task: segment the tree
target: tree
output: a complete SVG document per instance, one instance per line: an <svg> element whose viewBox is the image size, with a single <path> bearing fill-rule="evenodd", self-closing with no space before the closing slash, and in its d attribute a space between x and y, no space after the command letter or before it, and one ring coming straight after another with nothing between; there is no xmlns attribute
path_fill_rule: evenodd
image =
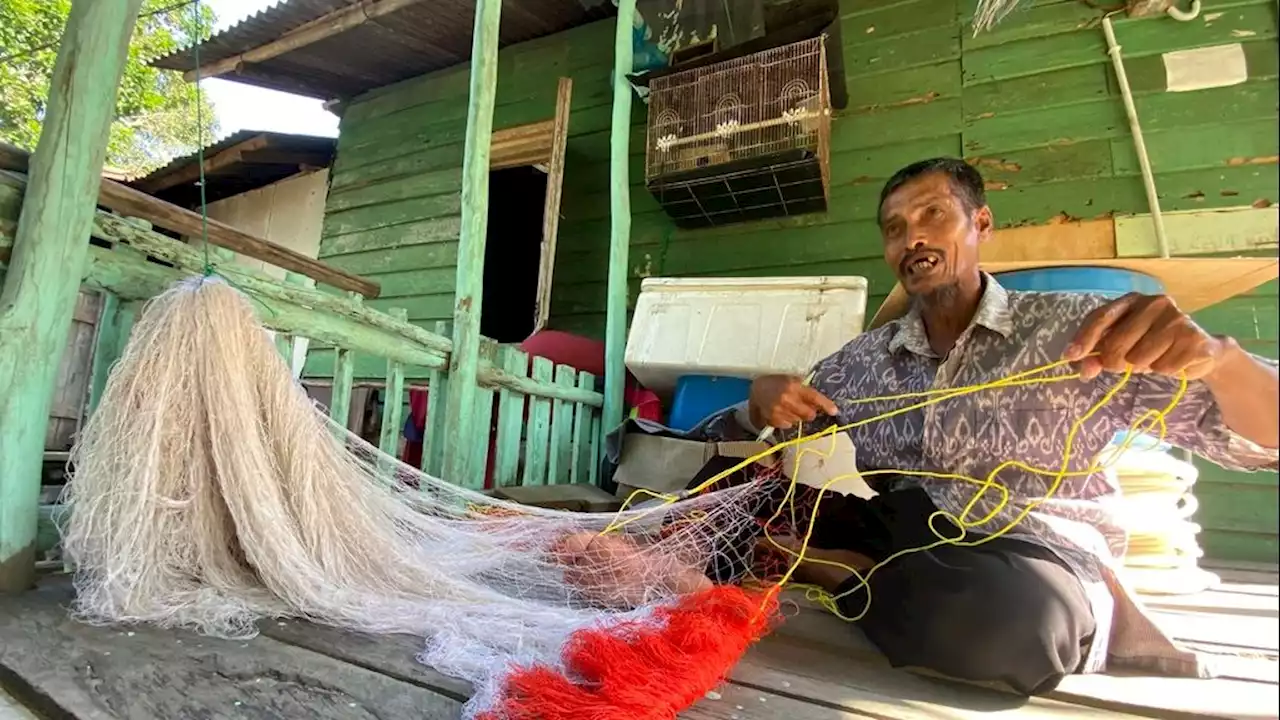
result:
<svg viewBox="0 0 1280 720"><path fill-rule="evenodd" d="M211 102L197 92L195 84L185 82L179 72L152 68L145 63L188 45L199 35L193 1L145 0L131 42L117 101L116 119L111 128L105 164L130 176L142 175L175 157L189 154L213 139L218 127ZM37 143L59 39L70 10L71 0L0 0L0 140L31 150ZM212 10L202 5L199 26L206 37L215 20Z"/></svg>

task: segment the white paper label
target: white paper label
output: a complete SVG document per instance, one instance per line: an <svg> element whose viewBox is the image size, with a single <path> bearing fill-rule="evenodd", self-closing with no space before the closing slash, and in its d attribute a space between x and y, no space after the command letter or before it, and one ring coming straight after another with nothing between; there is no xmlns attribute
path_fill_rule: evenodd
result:
<svg viewBox="0 0 1280 720"><path fill-rule="evenodd" d="M1223 45L1164 53L1163 58L1166 71L1167 90L1171 92L1182 92L1235 85L1245 82L1248 78L1247 63L1242 45L1236 44Z"/></svg>
<svg viewBox="0 0 1280 720"><path fill-rule="evenodd" d="M868 499L877 495L861 477L857 469L855 448L847 432L839 432L786 448L784 452L784 471L798 483L812 487L825 488L830 492Z"/></svg>

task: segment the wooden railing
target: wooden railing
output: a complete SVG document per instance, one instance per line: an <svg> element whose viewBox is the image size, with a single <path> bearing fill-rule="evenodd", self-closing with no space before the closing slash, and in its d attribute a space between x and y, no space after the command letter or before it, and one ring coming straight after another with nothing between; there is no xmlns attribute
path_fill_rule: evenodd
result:
<svg viewBox="0 0 1280 720"><path fill-rule="evenodd" d="M473 438L460 438L445 423L444 401L449 385L448 372L452 343L444 332L432 332L407 322L404 309L383 313L365 306L360 295L337 293L300 284L295 276L283 281L237 265L222 252L203 253L202 249L150 230L149 224L98 211L92 224L95 241L81 275L84 288L103 292L104 300L92 370L89 413L100 399L110 365L118 358L141 302L156 295L180 279L203 271L208 260L218 274L250 297L263 325L277 333L277 345L288 359L301 337L311 345L336 348L329 415L345 425L354 381L354 356L372 355L386 360L385 402L379 446L385 453L396 454L404 416L405 375L425 375L429 400L422 466L429 473L440 476L446 453L473 452L475 477L445 479L467 487L482 488L492 446L494 484L500 487L569 483L596 483L600 457L600 412L604 401L592 375L539 358L530 359L515 348L482 342L473 425L482 431ZM0 278L8 259L25 180L21 175L0 170ZM40 549L57 539L48 524L53 508L41 509Z"/></svg>

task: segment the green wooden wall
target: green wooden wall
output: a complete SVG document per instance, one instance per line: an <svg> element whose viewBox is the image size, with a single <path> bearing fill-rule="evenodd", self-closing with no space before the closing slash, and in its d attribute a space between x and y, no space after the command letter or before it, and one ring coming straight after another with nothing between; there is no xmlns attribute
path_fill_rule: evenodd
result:
<svg viewBox="0 0 1280 720"><path fill-rule="evenodd" d="M892 287L892 276L882 264L874 207L882 182L905 163L935 155L965 155L981 168L990 184L990 202L1002 227L1146 211L1145 198L1122 104L1105 50L1098 11L1077 0L1029 0L994 31L973 37L967 22L974 0L842 0L843 57L851 103L833 122L831 210L826 214L701 231L676 231L642 185L644 104L637 102L632 141L632 303L642 276L854 274L869 278L872 310ZM1269 204L1280 199L1277 24L1275 0L1205 0L1202 16L1186 24L1166 18L1115 19L1165 211ZM468 68L462 66L377 91L353 101L344 112L319 256L336 265L380 280L385 291L374 307L407 307L411 320L425 325L451 317ZM496 129L552 117L558 75L575 81L552 309L553 327L598 336L603 333L608 245L608 150L612 22L606 21L501 51ZM1277 550L1276 474L1240 475L1207 468L1201 492L1206 546L1220 557L1275 560ZM1248 83L1194 92L1167 92L1162 52L1240 42L1248 59ZM1207 329L1237 335L1254 351L1276 357L1277 287L1275 283L1198 314ZM326 372L332 359L323 351L312 353L309 372ZM380 363L358 361L358 374L381 377Z"/></svg>

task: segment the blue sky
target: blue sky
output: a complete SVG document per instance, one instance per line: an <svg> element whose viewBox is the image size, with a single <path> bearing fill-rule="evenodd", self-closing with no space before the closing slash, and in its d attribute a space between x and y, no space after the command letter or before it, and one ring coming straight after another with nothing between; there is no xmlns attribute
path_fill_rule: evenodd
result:
<svg viewBox="0 0 1280 720"><path fill-rule="evenodd" d="M324 110L321 101L217 79L201 81L201 88L214 105L220 126L219 138L243 129L272 131L335 137L338 132L338 120L336 116ZM216 31L220 31L254 13L276 4L271 0L204 0L205 4L212 8L218 18Z"/></svg>

